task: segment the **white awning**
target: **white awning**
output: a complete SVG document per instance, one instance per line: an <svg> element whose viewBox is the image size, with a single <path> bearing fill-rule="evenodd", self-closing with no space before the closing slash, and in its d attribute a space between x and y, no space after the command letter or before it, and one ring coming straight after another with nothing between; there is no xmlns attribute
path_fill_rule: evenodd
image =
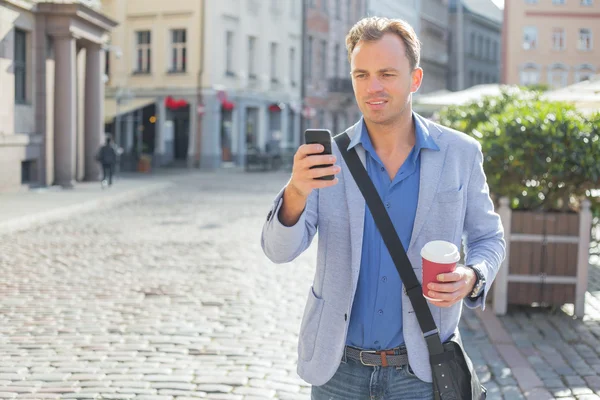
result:
<svg viewBox="0 0 600 400"><path fill-rule="evenodd" d="M133 98L126 103L120 105L118 110L119 116L136 110L157 102L155 98ZM113 98L109 99L105 99L104 105L105 111L105 115L104 119L105 123L110 123L116 117L117 113L117 107L116 100Z"/></svg>

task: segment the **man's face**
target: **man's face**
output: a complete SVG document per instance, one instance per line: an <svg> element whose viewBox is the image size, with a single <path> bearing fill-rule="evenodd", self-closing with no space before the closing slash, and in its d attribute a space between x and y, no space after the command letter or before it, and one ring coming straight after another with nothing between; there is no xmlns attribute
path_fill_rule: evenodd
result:
<svg viewBox="0 0 600 400"><path fill-rule="evenodd" d="M406 55L405 46L401 38L394 34L388 32L380 40L371 42L359 41L351 55L351 70L353 86L357 103L364 117L368 122L385 125L392 124L402 116L411 100L411 94L417 91L421 83L423 71L419 68L411 70L410 63Z"/></svg>

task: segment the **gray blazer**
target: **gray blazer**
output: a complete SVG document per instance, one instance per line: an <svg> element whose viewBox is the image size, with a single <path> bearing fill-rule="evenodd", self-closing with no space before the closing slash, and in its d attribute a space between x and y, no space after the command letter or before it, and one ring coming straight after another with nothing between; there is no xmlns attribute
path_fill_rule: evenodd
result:
<svg viewBox="0 0 600 400"><path fill-rule="evenodd" d="M314 386L322 385L331 379L339 366L343 353L360 267L365 210L365 202L334 141L332 148L342 169L338 184L332 187L313 191L309 197L307 205L297 224L291 227L283 226L277 217L282 201L283 189L276 198L262 230L262 248L269 259L276 263L289 263L307 249L318 230L318 250L313 284L309 291L300 331L298 350L298 375ZM477 141L464 134L436 124L415 114L416 121L438 146L440 151L423 149L421 153L420 190L411 241L407 253L417 277L421 280L421 265L420 250L428 242L434 240L447 240L459 246L464 238L465 264L477 265L485 275L487 283L483 295L475 302L464 300L468 308L485 307L485 299L505 254L505 245L500 218L494 211L483 169L481 147ZM403 332L411 366L420 380L432 382L427 347L409 299L403 289ZM428 304L443 341L457 331L462 309L462 301L449 308L442 308ZM360 134L362 126L361 121L349 129L350 138ZM365 152L363 146L356 146L360 158L365 164Z"/></svg>

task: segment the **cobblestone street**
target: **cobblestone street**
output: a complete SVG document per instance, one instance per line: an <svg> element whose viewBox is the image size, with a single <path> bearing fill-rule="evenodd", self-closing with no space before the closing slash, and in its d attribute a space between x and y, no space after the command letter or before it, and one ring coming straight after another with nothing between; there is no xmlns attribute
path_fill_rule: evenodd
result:
<svg viewBox="0 0 600 400"><path fill-rule="evenodd" d="M172 186L129 203L15 233L0 235L0 398L35 399L135 399L139 400L232 399L309 399L309 386L296 376L296 347L300 320L312 278L316 245L290 265L273 265L260 250L260 231L274 196L289 177L284 173L252 174L222 172L210 174L193 174ZM518 309L500 320L513 343L498 344L487 333L480 313L466 310L461 327L465 343L489 392L489 399L554 398L586 400L600 399L600 304L598 268L591 269L586 320L573 320L567 313Z"/></svg>

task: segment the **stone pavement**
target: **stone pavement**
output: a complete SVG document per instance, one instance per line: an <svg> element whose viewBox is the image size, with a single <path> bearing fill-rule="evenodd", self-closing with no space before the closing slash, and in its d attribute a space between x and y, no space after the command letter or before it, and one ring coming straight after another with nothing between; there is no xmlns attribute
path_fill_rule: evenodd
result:
<svg viewBox="0 0 600 400"><path fill-rule="evenodd" d="M0 193L0 233L6 233L26 229L32 226L62 219L101 207L105 207L142 197L154 191L168 187L176 180L195 173L185 169L165 169L148 175L131 173L124 173L115 178L112 187L103 189L99 182L88 182L78 183L74 189L63 189L57 186L53 187L28 190L14 193Z"/></svg>
<svg viewBox="0 0 600 400"><path fill-rule="evenodd" d="M161 181L166 185L129 202L84 213L62 211L70 218L31 226L0 235L0 399L139 399L143 400L228 399L309 399L310 387L296 376L296 348L301 316L314 271L315 245L289 265L274 265L265 258L260 248L259 233L274 195L288 177L282 173L238 173L222 171L210 174L193 174ZM600 297L595 296L600 284L598 268L591 269L587 317L582 321L572 319L567 312L517 310L498 320L489 308L482 312L465 311L461 329L469 352L490 392L489 399L597 399L600 392L600 326ZM38 208L30 207L28 217Z"/></svg>

